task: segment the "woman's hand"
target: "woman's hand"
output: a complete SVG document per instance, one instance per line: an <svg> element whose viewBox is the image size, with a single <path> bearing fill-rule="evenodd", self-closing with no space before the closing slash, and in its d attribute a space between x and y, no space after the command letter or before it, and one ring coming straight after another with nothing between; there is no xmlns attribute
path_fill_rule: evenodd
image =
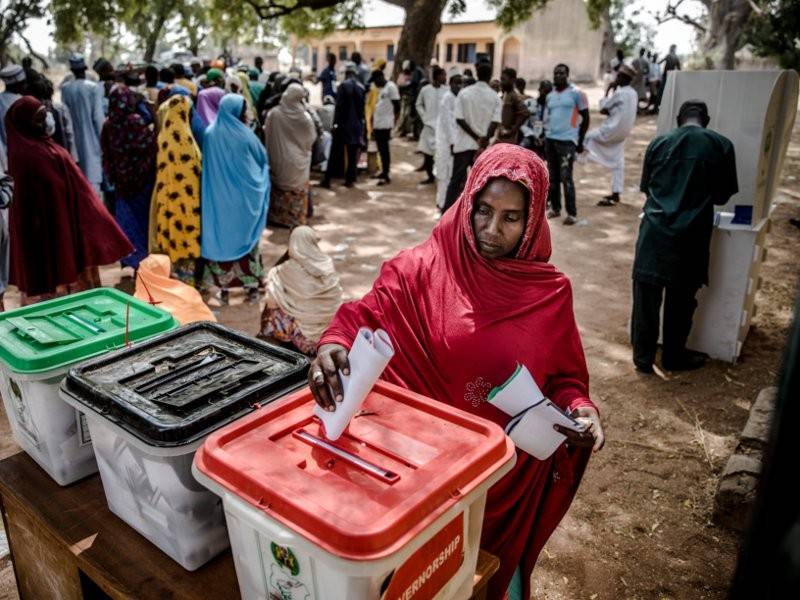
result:
<svg viewBox="0 0 800 600"><path fill-rule="evenodd" d="M597 452L603 447L605 440L604 434L600 418L596 409L585 406L575 410L572 415L577 422L587 426L583 432L577 432L572 429L556 424L553 426L555 430L567 437L566 443L573 446L580 447L592 448L593 452Z"/></svg>
<svg viewBox="0 0 800 600"><path fill-rule="evenodd" d="M339 344L326 344L321 346L316 357L311 364L308 375L309 385L315 400L319 406L328 411L333 412L336 408L336 402L343 401L343 390L338 371L341 370L343 374L349 375L350 369L347 349Z"/></svg>

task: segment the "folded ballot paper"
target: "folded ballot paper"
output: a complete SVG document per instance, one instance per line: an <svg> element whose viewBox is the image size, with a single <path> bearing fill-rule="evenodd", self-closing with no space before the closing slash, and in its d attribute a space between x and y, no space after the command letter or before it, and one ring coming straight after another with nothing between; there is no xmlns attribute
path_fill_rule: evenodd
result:
<svg viewBox="0 0 800 600"><path fill-rule="evenodd" d="M335 412L328 412L317 405L313 413L322 421L326 437L333 442L340 437L358 410L394 354L393 345L387 333L380 329L373 331L367 328L360 328L349 352L350 375L346 376L339 372L343 387L343 400L337 403Z"/></svg>
<svg viewBox="0 0 800 600"><path fill-rule="evenodd" d="M514 373L503 385L492 390L488 398L490 403L512 417L505 430L507 435L512 439L517 447L542 461L551 456L566 437L553 428L553 424L559 424L577 431L583 431L585 427L567 414L545 397L526 367L518 364Z"/></svg>

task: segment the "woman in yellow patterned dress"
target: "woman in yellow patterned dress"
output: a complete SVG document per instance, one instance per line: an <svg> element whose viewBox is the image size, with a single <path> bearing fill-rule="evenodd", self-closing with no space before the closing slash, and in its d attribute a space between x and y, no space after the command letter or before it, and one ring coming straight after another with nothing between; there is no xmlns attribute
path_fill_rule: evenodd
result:
<svg viewBox="0 0 800 600"><path fill-rule="evenodd" d="M156 181L151 204L151 219L150 252L169 255L172 265L173 275L188 284L198 286L199 278L195 275L199 268L201 211L200 202L201 154L190 128L191 99L178 95L170 97L159 109L160 128L157 141Z"/></svg>

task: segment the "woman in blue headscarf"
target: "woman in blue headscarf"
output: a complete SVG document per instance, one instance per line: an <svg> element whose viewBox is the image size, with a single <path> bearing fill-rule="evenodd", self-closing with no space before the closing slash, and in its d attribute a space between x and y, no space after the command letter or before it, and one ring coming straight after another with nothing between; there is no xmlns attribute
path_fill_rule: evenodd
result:
<svg viewBox="0 0 800 600"><path fill-rule="evenodd" d="M201 242L202 256L208 261L205 269L203 286L206 291L212 286L220 287L222 303L227 302L229 288L245 287L250 302L257 302L264 274L259 247L259 241L266 224L270 192L269 166L266 150L247 124L248 112L245 99L237 94L229 94L222 99L216 120L206 129L203 153L202 186L202 212Z"/></svg>

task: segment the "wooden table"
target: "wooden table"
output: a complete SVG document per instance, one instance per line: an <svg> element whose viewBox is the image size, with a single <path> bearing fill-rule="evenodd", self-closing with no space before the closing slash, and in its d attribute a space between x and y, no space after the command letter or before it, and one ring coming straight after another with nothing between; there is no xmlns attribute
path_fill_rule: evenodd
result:
<svg viewBox="0 0 800 600"><path fill-rule="evenodd" d="M194 572L188 572L109 511L99 476L93 476L67 487L58 486L24 452L0 461L0 508L8 538L19 592L22 600L123 599L192 599L209 598L220 600L239 598L239 590L230 551L225 552ZM484 599L488 581L500 566L497 558L481 550L475 579L474 600Z"/></svg>

